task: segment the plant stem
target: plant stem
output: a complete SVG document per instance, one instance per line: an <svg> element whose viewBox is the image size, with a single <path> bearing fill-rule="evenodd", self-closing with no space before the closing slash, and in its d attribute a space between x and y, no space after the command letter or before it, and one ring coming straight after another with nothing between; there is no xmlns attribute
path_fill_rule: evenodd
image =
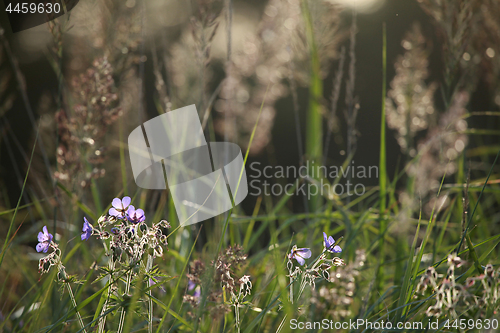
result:
<svg viewBox="0 0 500 333"><path fill-rule="evenodd" d="M152 333L153 331L153 302L152 297L149 297L148 304L148 309L149 307L148 314L148 333ZM146 267L147 272L150 272L152 270L153 262L153 256L150 254L148 254L148 258L147 262ZM152 283L153 282L149 281L148 286L151 287ZM152 289L148 292L152 293Z"/></svg>
<svg viewBox="0 0 500 333"><path fill-rule="evenodd" d="M105 326L106 318L105 314L107 310L108 301L110 297L111 293L111 281L113 280L113 276L112 273L114 269L114 263L112 255L112 253L110 253L111 258L110 259L108 263L109 271L110 269L109 280L110 284L108 288L106 300L105 301L103 307L101 311L101 317L99 320L99 328L98 333L103 333L104 331Z"/></svg>
<svg viewBox="0 0 500 333"><path fill-rule="evenodd" d="M125 308L123 308L121 312L119 322L119 326L117 332L118 333L122 333L123 330L126 313L127 312ZM127 278L125 290L125 295L128 295L130 290L131 281L133 272L131 268L128 274L127 273Z"/></svg>
<svg viewBox="0 0 500 333"><path fill-rule="evenodd" d="M384 282L384 273L382 269L382 264L384 260L384 245L385 234L387 227L387 222L384 217L386 208L386 188L387 184L386 175L386 114L385 104L387 80L386 73L387 63L386 65L387 52L386 25L384 21L383 30L383 44L382 55L383 61L382 68L383 72L382 93L381 120L380 145L379 160L379 168L380 172L379 183L379 222L380 226L379 237L380 235L379 244L379 263L376 274L377 285L376 286L376 293L372 296L375 298L382 291Z"/></svg>
<svg viewBox="0 0 500 333"><path fill-rule="evenodd" d="M237 329L237 332L240 333L241 331L240 317L239 310L239 302L236 302L235 306L234 304L235 310L235 317Z"/></svg>
<svg viewBox="0 0 500 333"><path fill-rule="evenodd" d="M302 277L301 284L299 292L297 299L298 300L299 300L304 290L306 285L306 281L304 275Z"/></svg>
<svg viewBox="0 0 500 333"><path fill-rule="evenodd" d="M75 309L76 313L80 326L83 330L84 333L87 333L86 329L81 316L78 310L77 309L77 305L76 300L72 291L71 287L69 283L65 283L67 289L71 299L73 305Z"/></svg>

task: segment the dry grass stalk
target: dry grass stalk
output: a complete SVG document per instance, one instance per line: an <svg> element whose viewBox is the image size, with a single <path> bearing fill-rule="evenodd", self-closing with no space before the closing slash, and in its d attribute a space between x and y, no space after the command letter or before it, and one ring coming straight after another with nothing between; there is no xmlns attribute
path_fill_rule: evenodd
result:
<svg viewBox="0 0 500 333"><path fill-rule="evenodd" d="M388 126L396 131L396 138L403 152L413 157L417 153L413 146L414 139L418 132L427 129L433 121L432 117L435 115L434 102L434 94L437 88L435 83L429 85L425 82L428 77L428 57L429 53L424 36L423 36L419 25L415 24L412 29L401 43L405 50L404 56L399 56L395 64L396 74L391 83L391 88L388 93L386 104L387 111L386 112Z"/></svg>

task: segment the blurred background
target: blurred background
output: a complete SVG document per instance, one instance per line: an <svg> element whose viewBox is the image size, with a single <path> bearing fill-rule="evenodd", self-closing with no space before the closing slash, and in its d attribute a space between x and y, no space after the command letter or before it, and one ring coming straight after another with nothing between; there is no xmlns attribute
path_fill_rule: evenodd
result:
<svg viewBox="0 0 500 333"><path fill-rule="evenodd" d="M227 68L227 30L222 11L222 1L150 1L143 5L140 1L129 0L119 4L112 1L80 1L71 12L63 27L57 25L50 31L46 24L14 34L10 31L5 11L0 16L6 39L24 77L26 100L18 95L17 84L4 51L2 59L4 84L1 91L9 103L2 108L1 179L4 189L1 200L17 201L36 127L39 123L44 154L38 148L33 172L45 178L49 165L52 173L56 172L56 151L58 139L56 111L77 102L70 95L78 95L80 87L72 85L73 81L88 69L96 59L106 57L111 67L114 93L118 96L119 113L125 135L140 123L166 110L196 103L201 118L210 105L216 139L237 142L245 149L269 80L272 84L251 150L250 161L258 161L265 165L300 165L293 97L290 93L289 62L293 62L301 138L304 143L308 95L307 78L309 68L300 38L297 4L292 1L234 1L231 51L235 67ZM324 98L321 103L326 113L329 109L341 47L349 48L349 32L353 9L357 10L355 92L359 109L356 125L357 147L354 160L357 165L378 165L378 150L372 144L379 141L382 73L382 27L385 21L387 29L387 62L392 65L404 51L401 41L417 22L425 39L429 56L427 83L444 79L446 66L440 46L443 41L434 18L426 13L418 1L377 0L339 1L328 8L329 12L317 19L329 41L320 41L321 45L330 49L323 57ZM490 58L485 54L470 54L468 62L473 62L474 86L471 90L470 109L476 111L497 110L500 98L495 94L497 83L488 60L494 61L499 55ZM328 122L333 123L327 159L329 165L340 165L345 158L347 131L345 116L345 90L342 86L336 115L333 120L325 121L324 128L327 133ZM118 124L113 120L103 146L102 163L97 171L106 170L112 176L118 151ZM395 135L388 135L388 172L393 175L401 154ZM498 129L498 118L474 117L472 126L491 130ZM227 103L224 93L228 89L223 80L229 72L235 90L236 102ZM114 176L99 179L100 188L110 190L106 195L116 192ZM483 136L484 144L498 142L498 136ZM485 39L481 51L494 50L495 46ZM395 76L394 65L387 68L388 82ZM442 99L436 98L437 107L443 109ZM372 178L366 185L375 185L378 181ZM477 28L480 37L489 33ZM480 43L476 39L462 43ZM26 103L30 105L31 111L26 111ZM302 205L300 197L295 204ZM38 192L37 185L30 184Z"/></svg>
<svg viewBox="0 0 500 333"><path fill-rule="evenodd" d="M356 166L379 166L382 105L386 105L387 137L387 173L391 182L401 173L401 178L395 180L397 204L410 207L409 216L417 217L420 199L428 216L443 174L449 181L448 191L460 192L470 168L475 189L480 187L500 146L500 6L496 1L370 0L309 1L311 24L303 21L300 0L232 0L232 15L227 14L225 0L123 0L81 0L71 12L51 22L16 33L11 31L6 13L0 3L0 121L0 212L0 239L5 238L13 209L20 196L37 130L39 135L21 206L28 205L16 218L16 245L29 251L36 245L35 235L45 221L56 221L65 234L79 237L83 205L100 215L113 198L139 192L133 180L126 144L130 131L154 116L191 104L196 104L208 140L236 142L245 151L250 148L248 163L260 162L260 166L300 166L310 157L305 144L314 136L307 126L312 99L321 117L319 136L322 162L326 165L341 166L350 157ZM259 213L265 215L280 198L248 196L239 209L238 215L251 215L261 200L269 205ZM147 213L165 207L167 198L162 190L138 195ZM310 209L308 202L298 194L286 203L287 212L301 213ZM496 228L500 215L495 209L499 197L489 196L484 213ZM387 39L387 94L383 93L383 53L384 25ZM313 30L319 71L312 63L308 28ZM379 178L363 179L368 189L377 188ZM316 73L322 87L321 91L311 91L313 78ZM349 208L355 211L367 210L373 200ZM446 190L439 207L445 207L450 200ZM417 155L423 156L415 166L409 162ZM265 233L260 242L266 245L271 236ZM256 132L250 147L249 142L257 120ZM164 217L174 219L174 214L165 210ZM415 178L414 188L403 182ZM342 197L337 200L347 202L352 199Z"/></svg>

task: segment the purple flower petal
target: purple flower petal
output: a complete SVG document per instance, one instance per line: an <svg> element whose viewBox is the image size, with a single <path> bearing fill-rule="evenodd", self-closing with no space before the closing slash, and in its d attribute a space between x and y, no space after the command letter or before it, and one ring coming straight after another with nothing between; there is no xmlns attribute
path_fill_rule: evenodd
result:
<svg viewBox="0 0 500 333"><path fill-rule="evenodd" d="M121 200L118 198L114 198L112 202L112 206L116 209L118 210L122 210L123 209L122 204L122 200Z"/></svg>
<svg viewBox="0 0 500 333"><path fill-rule="evenodd" d="M83 240L87 240L91 237L92 233L92 227L91 225L85 217L84 218L84 224L82 230L83 234L82 232L81 239Z"/></svg>
<svg viewBox="0 0 500 333"><path fill-rule="evenodd" d="M199 298L201 295L201 288L198 286L195 290L194 294L192 295L196 298Z"/></svg>
<svg viewBox="0 0 500 333"><path fill-rule="evenodd" d="M111 209L110 207L108 214L109 212L109 215L117 217L120 217L121 215L121 213L119 211L112 207Z"/></svg>
<svg viewBox="0 0 500 333"><path fill-rule="evenodd" d="M305 264L305 259L304 259L301 257L297 255L294 258L296 259L298 263L302 266Z"/></svg>
<svg viewBox="0 0 500 333"><path fill-rule="evenodd" d="M301 248L296 250L296 254L303 258L310 258L312 254L311 250L308 248Z"/></svg>
<svg viewBox="0 0 500 333"><path fill-rule="evenodd" d="M129 206L131 202L131 198L129 196L125 196L121 201L121 205L122 204L124 209L128 207Z"/></svg>
<svg viewBox="0 0 500 333"><path fill-rule="evenodd" d="M127 211L127 216L128 220L136 224L144 221L145 219L145 215L143 210L141 209L139 209L135 210L135 207L131 205Z"/></svg>
<svg viewBox="0 0 500 333"><path fill-rule="evenodd" d="M296 259L297 261L300 265L304 265L305 264L305 260L304 259L310 258L312 254L309 248L299 248L298 249L296 245L294 245L289 255L288 254L289 259Z"/></svg>
<svg viewBox="0 0 500 333"><path fill-rule="evenodd" d="M189 280L188 283L188 291L189 291L193 290L196 286L196 285L193 281Z"/></svg>
<svg viewBox="0 0 500 333"><path fill-rule="evenodd" d="M126 216L127 208L134 207L130 205L132 199L128 196L126 196L121 199L117 198L113 198L112 205L113 207L109 209L109 214L118 218L122 218Z"/></svg>
<svg viewBox="0 0 500 333"><path fill-rule="evenodd" d="M39 244L37 244L36 248L37 252L41 252L42 250L45 254L47 252L49 248L53 238L52 234L48 233L47 227L45 226L42 228L43 232L38 232L38 240Z"/></svg>
<svg viewBox="0 0 500 333"><path fill-rule="evenodd" d="M39 232L38 235L38 242L45 242L46 240L46 236L42 233L44 232Z"/></svg>
<svg viewBox="0 0 500 333"><path fill-rule="evenodd" d="M326 251L330 252L331 253L338 253L342 252L342 249L337 245L335 245L335 241L333 237L331 236L327 238L326 233L322 233L324 234L324 244Z"/></svg>
<svg viewBox="0 0 500 333"><path fill-rule="evenodd" d="M45 253L47 252L47 248L44 243L38 243L36 246L36 251L39 252L43 251Z"/></svg>

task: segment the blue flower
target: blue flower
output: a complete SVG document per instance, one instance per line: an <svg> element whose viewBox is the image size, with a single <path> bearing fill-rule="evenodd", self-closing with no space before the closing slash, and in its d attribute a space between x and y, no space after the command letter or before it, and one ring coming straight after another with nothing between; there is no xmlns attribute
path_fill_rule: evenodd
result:
<svg viewBox="0 0 500 333"><path fill-rule="evenodd" d="M288 256L289 259L295 259L300 265L304 265L305 263L305 259L310 258L312 254L309 248L299 248L298 249L296 245L294 245L291 250L290 254Z"/></svg>
<svg viewBox="0 0 500 333"><path fill-rule="evenodd" d="M327 238L327 234L324 232L323 231L324 241L324 246L327 251L331 253L341 253L342 251L342 250L339 245L335 245L335 241L333 237L332 236L328 237Z"/></svg>
<svg viewBox="0 0 500 333"><path fill-rule="evenodd" d="M188 291L189 291L193 290L196 286L196 285L193 281L189 280L188 283Z"/></svg>
<svg viewBox="0 0 500 333"><path fill-rule="evenodd" d="M143 210L141 209L137 209L137 211L133 205L130 205L126 213L127 217L129 221L136 224L145 221L145 215Z"/></svg>
<svg viewBox="0 0 500 333"><path fill-rule="evenodd" d="M190 280L188 280L188 291L192 291L194 289L193 297L196 301L196 303L200 303L201 289L200 285L196 285L196 283Z"/></svg>
<svg viewBox="0 0 500 333"><path fill-rule="evenodd" d="M114 216L118 218L120 218L124 217L127 210L131 202L131 198L127 196L126 196L122 198L124 199L115 198L113 199L112 204L113 207L109 209L109 215Z"/></svg>
<svg viewBox="0 0 500 333"><path fill-rule="evenodd" d="M39 242L36 247L36 251L38 252L42 252L42 250L45 254L48 250L52 241L53 237L53 235L49 233L46 226L44 226L42 230L43 230L43 232L39 232L38 237L38 242Z"/></svg>
<svg viewBox="0 0 500 333"><path fill-rule="evenodd" d="M201 290L200 286L197 286L194 292L193 296L198 299L198 304L200 301L199 299L201 295Z"/></svg>
<svg viewBox="0 0 500 333"><path fill-rule="evenodd" d="M84 216L84 224L82 230L81 240L87 240L90 238L93 229L92 226Z"/></svg>

